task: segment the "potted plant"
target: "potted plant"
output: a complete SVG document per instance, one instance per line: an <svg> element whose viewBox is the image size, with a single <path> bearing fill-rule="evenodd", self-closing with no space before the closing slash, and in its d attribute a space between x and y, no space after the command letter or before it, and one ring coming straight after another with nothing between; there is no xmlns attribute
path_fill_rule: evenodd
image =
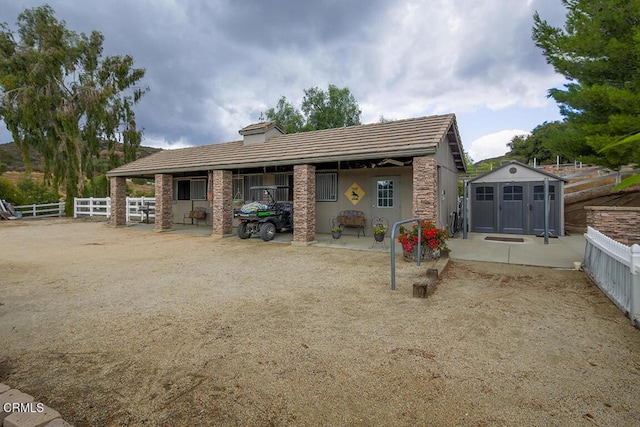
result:
<svg viewBox="0 0 640 427"><path fill-rule="evenodd" d="M233 202L234 206L238 207L242 207L243 206L245 201L240 192L240 190L238 190L233 199Z"/></svg>
<svg viewBox="0 0 640 427"><path fill-rule="evenodd" d="M380 242L384 241L383 240L387 230L385 225L381 224L375 224L373 227L373 232L375 241Z"/></svg>
<svg viewBox="0 0 640 427"><path fill-rule="evenodd" d="M417 223L414 223L413 227L410 229L400 225L399 231L398 242L402 245L403 251L403 256L406 261L413 261L417 260L417 251L418 241L420 241L421 249L421 260L430 259L439 256L441 251L448 251L447 242L449 235L446 230L438 228L430 221L421 220L421 234Z"/></svg>
<svg viewBox="0 0 640 427"><path fill-rule="evenodd" d="M342 227L339 225L334 225L336 226L332 226L331 229L332 237L337 240L338 239L341 237Z"/></svg>

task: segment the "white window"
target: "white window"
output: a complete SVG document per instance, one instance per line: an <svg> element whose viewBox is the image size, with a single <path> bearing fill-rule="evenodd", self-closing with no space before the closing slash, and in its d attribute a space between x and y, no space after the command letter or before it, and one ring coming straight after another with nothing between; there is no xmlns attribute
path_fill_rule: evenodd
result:
<svg viewBox="0 0 640 427"><path fill-rule="evenodd" d="M394 180L378 180L377 183L377 208L390 208L394 206Z"/></svg>

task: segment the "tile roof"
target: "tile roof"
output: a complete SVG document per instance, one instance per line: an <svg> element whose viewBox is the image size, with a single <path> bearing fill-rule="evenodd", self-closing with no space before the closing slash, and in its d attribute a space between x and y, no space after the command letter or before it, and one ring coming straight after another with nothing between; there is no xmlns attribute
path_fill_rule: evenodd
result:
<svg viewBox="0 0 640 427"><path fill-rule="evenodd" d="M461 146L454 114L448 114L410 119L291 134L276 136L260 144L244 145L242 141L222 143L171 150L164 150L121 166L108 172L107 176L132 176L146 174L171 173L200 170L227 169L281 165L308 164L327 162L365 159L381 157L429 155L434 153L439 143L447 141L453 149L456 162L460 161ZM249 125L242 130L254 130L254 125ZM458 167L464 170L464 164Z"/></svg>

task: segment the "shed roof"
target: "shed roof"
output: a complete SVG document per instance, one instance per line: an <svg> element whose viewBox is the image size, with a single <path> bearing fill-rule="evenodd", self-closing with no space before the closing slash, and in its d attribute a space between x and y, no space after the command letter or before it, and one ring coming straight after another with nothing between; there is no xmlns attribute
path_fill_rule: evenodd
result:
<svg viewBox="0 0 640 427"><path fill-rule="evenodd" d="M244 145L242 141L222 143L171 150L164 150L108 171L107 176L130 176L160 173L174 173L201 170L230 169L282 165L309 164L338 161L370 159L381 157L404 156L417 156L434 154L439 144L448 143L451 148L458 170L464 171L465 167L455 114L447 114L410 119L291 134L278 135L258 145ZM269 123L246 126L242 131L251 133L261 126L269 128L276 125Z"/></svg>
<svg viewBox="0 0 640 427"><path fill-rule="evenodd" d="M512 160L508 162L493 170L480 175L468 181L470 183L471 183L485 179L490 175L494 174L498 171L514 164L519 166L530 170L541 175L548 177L554 180L569 182L569 180L565 178L552 174L541 169L534 168L530 166L515 160Z"/></svg>

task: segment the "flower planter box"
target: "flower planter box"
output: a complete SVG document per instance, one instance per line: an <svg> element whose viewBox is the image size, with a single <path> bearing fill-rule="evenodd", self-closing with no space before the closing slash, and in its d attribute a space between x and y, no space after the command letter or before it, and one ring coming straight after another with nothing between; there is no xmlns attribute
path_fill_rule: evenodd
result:
<svg viewBox="0 0 640 427"><path fill-rule="evenodd" d="M421 247L421 254L420 261L426 261L432 259L437 258L436 251L425 245ZM417 246L413 246L409 252L403 250L403 259L408 262L417 262Z"/></svg>

